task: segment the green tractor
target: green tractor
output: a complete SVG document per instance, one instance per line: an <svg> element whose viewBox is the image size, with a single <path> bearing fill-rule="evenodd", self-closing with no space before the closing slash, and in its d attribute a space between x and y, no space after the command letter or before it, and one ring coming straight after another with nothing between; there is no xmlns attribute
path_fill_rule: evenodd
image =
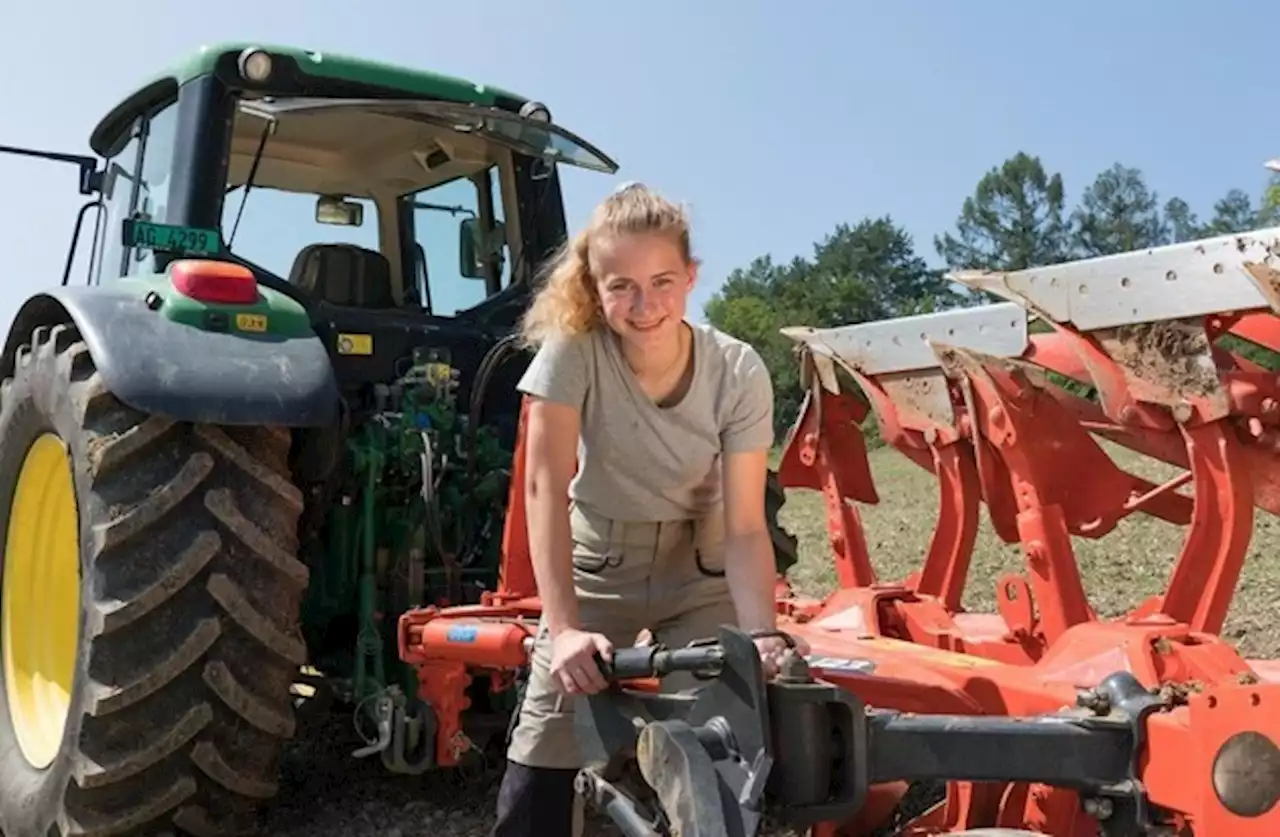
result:
<svg viewBox="0 0 1280 837"><path fill-rule="evenodd" d="M77 164L84 196L60 285L26 300L10 327L0 371L0 508L4 509L0 574L3 667L0 671L0 829L8 837L184 833L205 837L253 829L258 808L276 792L282 748L300 729L295 705L305 691L353 712L372 743L362 754L387 751L390 738L430 738L430 708L417 699L415 674L396 654L396 616L411 607L472 602L495 586L520 399L514 385L529 360L511 339L540 263L567 237L559 173L566 164L612 174L614 162L553 122L546 106L496 88L431 73L296 48L225 43L201 50L132 92L98 123L88 157L6 147L0 151ZM780 570L794 561L795 539L776 530ZM501 717L507 707L478 693L474 711ZM398 754L430 751L430 742L397 740ZM767 504L775 518L782 495L774 485Z"/></svg>

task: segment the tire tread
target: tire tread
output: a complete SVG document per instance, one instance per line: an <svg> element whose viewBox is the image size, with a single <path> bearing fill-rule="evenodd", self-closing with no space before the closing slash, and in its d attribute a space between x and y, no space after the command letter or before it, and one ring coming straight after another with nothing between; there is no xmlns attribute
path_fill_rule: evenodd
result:
<svg viewBox="0 0 1280 837"><path fill-rule="evenodd" d="M79 438L66 440L76 456L84 539L86 631L83 637L79 734L68 748L70 778L51 817L65 836L118 837L172 831L214 837L252 830L259 805L276 793L280 754L296 726L288 687L307 658L298 619L309 570L297 557L296 523L304 497L288 477L288 429L196 426L135 411L112 396L75 329L69 325L36 328L32 344L18 350L15 377L58 375L58 380L32 379L32 392L58 390L64 418L79 425ZM10 394L12 381L3 382L0 397Z"/></svg>

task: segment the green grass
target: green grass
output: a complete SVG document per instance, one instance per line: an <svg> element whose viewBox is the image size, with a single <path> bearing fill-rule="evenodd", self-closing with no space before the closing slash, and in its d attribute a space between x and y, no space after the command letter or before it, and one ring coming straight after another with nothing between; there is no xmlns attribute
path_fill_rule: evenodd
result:
<svg viewBox="0 0 1280 837"><path fill-rule="evenodd" d="M1117 616L1164 588L1187 529L1141 514L1133 514L1100 540L1074 538L1074 549L1090 601L1101 616ZM858 505L873 565L882 581L898 580L920 567L933 530L937 507L936 479L891 448L881 447L868 455L881 501L875 506ZM1280 560L1280 519L1258 509L1249 554L1222 634L1248 656L1280 656ZM788 488L780 522L799 538L799 561L790 574L793 585L804 594L823 595L836 586L826 528L826 512L820 493ZM1024 572L1020 546L1003 544L994 534L984 507L965 598L966 610L991 610L994 606L994 579L1003 572ZM1158 483L1180 471L1110 444L1103 446L1120 468Z"/></svg>

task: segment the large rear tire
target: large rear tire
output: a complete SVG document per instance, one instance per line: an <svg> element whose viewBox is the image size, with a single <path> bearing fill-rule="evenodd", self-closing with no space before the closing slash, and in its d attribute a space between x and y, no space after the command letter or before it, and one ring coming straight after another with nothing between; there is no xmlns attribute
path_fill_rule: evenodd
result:
<svg viewBox="0 0 1280 837"><path fill-rule="evenodd" d="M136 412L108 393L84 344L71 326L36 328L31 343L18 351L13 377L0 384L0 607L4 665L0 672L0 828L7 837L45 837L49 834L142 835L176 830L201 837L250 831L259 805L275 794L280 755L295 726L289 688L306 656L297 620L309 573L296 556L296 524L304 502L285 465L291 440L287 429L190 425Z"/></svg>

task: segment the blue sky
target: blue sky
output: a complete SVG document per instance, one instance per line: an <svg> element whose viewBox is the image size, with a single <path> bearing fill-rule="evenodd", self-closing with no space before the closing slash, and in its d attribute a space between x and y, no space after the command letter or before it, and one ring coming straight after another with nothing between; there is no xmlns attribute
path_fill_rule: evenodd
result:
<svg viewBox="0 0 1280 837"><path fill-rule="evenodd" d="M570 220L576 226L618 180L642 179L690 205L704 268L692 315L730 270L768 252L780 261L811 252L812 243L841 222L887 213L915 236L918 251L933 263L932 235L950 226L981 173L1020 149L1036 154L1065 177L1071 201L1098 171L1117 161L1140 167L1162 197L1183 196L1203 218L1226 189L1238 185L1256 196L1265 181L1264 160L1280 155L1280 126L1266 41L1275 8L1261 2L951 2L651 0L641 4L502 0L446 4L433 1L227 0L197 8L159 0L124 0L95 15L83 1L49 0L38 4L10 4L0 38L0 143L81 152L97 118L148 74L203 43L243 39L292 44L429 68L509 88L547 102L559 122L597 144L623 165L616 178L574 170L564 178ZM0 181L6 186L0 217L7 246L0 309L6 325L23 298L59 280L78 197L73 168L0 156Z"/></svg>

